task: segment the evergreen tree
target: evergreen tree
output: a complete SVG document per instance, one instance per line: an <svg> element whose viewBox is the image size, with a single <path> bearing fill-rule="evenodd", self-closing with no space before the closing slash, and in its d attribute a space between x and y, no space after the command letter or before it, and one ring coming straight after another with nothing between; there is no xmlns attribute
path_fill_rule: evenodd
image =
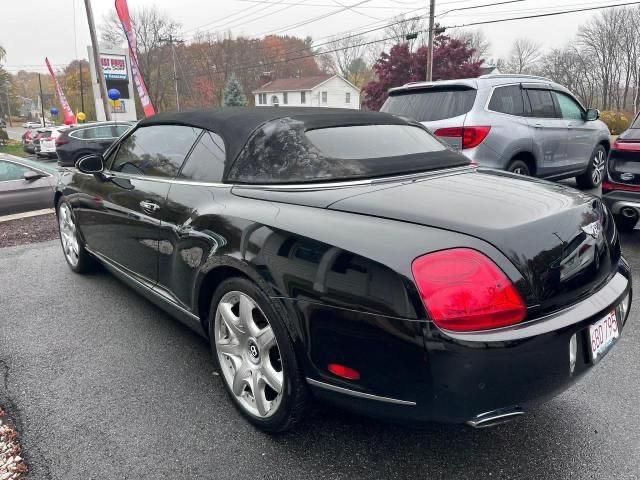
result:
<svg viewBox="0 0 640 480"><path fill-rule="evenodd" d="M247 106L247 100L242 90L242 86L235 76L236 75L232 73L225 86L223 94L223 106Z"/></svg>

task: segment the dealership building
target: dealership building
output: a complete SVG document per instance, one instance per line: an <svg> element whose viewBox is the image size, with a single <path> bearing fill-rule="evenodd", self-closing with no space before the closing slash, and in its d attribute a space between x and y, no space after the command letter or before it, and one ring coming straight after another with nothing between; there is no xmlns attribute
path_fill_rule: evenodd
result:
<svg viewBox="0 0 640 480"><path fill-rule="evenodd" d="M131 73L129 50L123 49L110 49L100 48L100 62L102 66L106 82L107 90L116 88L120 93L120 101L115 103L109 100L113 121L137 121L135 102L133 79ZM93 96L96 110L97 120L102 121L106 120L98 82L98 77L95 68L95 64L91 47L87 47L89 56L89 61L92 83Z"/></svg>

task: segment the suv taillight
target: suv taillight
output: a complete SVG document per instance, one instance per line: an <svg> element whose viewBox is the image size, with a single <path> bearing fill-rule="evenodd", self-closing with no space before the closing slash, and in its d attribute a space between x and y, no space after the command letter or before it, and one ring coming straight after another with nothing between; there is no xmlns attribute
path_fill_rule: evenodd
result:
<svg viewBox="0 0 640 480"><path fill-rule="evenodd" d="M442 128L435 131L434 134L439 137L457 138L461 138L462 142L462 149L474 148L481 144L486 138L491 130L491 126L466 126L464 127L456 127Z"/></svg>
<svg viewBox="0 0 640 480"><path fill-rule="evenodd" d="M612 147L613 150L621 151L625 151L640 152L640 142L619 140L615 141Z"/></svg>
<svg viewBox="0 0 640 480"><path fill-rule="evenodd" d="M60 135L56 138L55 139L55 143L56 147L59 146L64 145L69 143L69 140L67 136L65 135Z"/></svg>
<svg viewBox="0 0 640 480"><path fill-rule="evenodd" d="M412 273L425 308L436 325L442 329L461 332L492 329L517 324L526 318L526 306L515 286L500 268L490 259L478 251L466 248L455 248L423 255L412 262Z"/></svg>

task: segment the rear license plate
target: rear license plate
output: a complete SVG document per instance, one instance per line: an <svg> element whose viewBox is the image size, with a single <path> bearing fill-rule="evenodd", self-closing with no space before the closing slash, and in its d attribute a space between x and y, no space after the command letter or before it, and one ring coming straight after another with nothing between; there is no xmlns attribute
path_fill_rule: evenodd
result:
<svg viewBox="0 0 640 480"><path fill-rule="evenodd" d="M618 324L615 310L613 310L604 318L595 323L589 327L589 334L592 357L593 362L595 362L606 353L609 348L615 343L615 341L619 336Z"/></svg>

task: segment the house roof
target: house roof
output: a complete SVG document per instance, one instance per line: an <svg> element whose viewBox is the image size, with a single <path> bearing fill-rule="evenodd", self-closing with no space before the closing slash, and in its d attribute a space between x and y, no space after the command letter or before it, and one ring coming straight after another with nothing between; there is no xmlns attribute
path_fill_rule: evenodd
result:
<svg viewBox="0 0 640 480"><path fill-rule="evenodd" d="M287 78L277 79L267 83L251 93L262 93L275 92L290 91L309 90L317 86L334 77L336 75L316 75L318 76L313 76L293 78Z"/></svg>

